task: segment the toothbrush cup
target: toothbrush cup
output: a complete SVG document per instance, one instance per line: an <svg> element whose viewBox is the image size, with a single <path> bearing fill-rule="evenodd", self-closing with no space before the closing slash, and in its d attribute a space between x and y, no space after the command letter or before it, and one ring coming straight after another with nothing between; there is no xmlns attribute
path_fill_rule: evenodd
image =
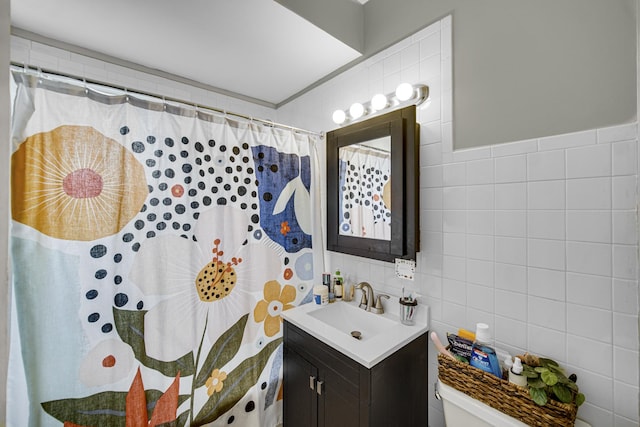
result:
<svg viewBox="0 0 640 427"><path fill-rule="evenodd" d="M400 320L402 324L407 325L411 325L415 324L414 317L417 307L417 300L409 297L403 297L399 299L400 315Z"/></svg>

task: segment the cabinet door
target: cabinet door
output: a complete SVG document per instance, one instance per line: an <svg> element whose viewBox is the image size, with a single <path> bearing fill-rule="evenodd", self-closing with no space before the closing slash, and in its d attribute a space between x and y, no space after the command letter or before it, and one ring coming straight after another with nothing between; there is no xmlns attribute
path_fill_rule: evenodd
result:
<svg viewBox="0 0 640 427"><path fill-rule="evenodd" d="M360 407L358 391L358 387L347 381L333 370L319 367L320 382L318 400L318 425L322 427L356 427L360 425L360 419L359 415Z"/></svg>
<svg viewBox="0 0 640 427"><path fill-rule="evenodd" d="M285 395L283 402L283 417L284 427L318 427L317 418L318 418L316 401L318 396L316 389L318 374L316 367L285 345L284 352L283 390Z"/></svg>

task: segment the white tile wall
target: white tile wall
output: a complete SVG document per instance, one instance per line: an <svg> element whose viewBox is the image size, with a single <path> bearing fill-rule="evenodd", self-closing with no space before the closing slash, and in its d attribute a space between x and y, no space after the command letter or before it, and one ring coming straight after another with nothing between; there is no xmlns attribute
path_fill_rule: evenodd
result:
<svg viewBox="0 0 640 427"><path fill-rule="evenodd" d="M588 398L578 415L595 426L619 426L638 425L639 367L638 326L637 196L638 150L636 123L460 151L452 150L451 116L444 111L450 107L451 50L436 52L436 32L448 40L449 20L409 39L420 46L420 82L440 89L420 116L421 140L421 158L421 215L426 215L421 232L422 250L418 257L416 287L430 306L433 329L441 335L461 327L472 329L479 318L492 325L496 339L502 347L548 355L578 374L580 384ZM328 82L305 97L327 99L337 96L337 82ZM430 426L444 426L439 402L430 399ZM330 264L346 269L351 257L330 253ZM404 44L400 72L415 50ZM332 108L322 109L324 129L334 129L329 119ZM434 381L437 375L435 353L432 348L429 373ZM374 276L366 277L378 290L388 287ZM367 66L374 67L388 55L384 51ZM279 110L279 119L290 117L287 105ZM339 105L343 108L358 97L350 92L350 98ZM354 73L365 72L356 65ZM435 101L440 108L431 109Z"/></svg>
<svg viewBox="0 0 640 427"><path fill-rule="evenodd" d="M419 109L420 140L421 251L417 258L416 281L405 283L393 278L393 268L385 263L329 252L329 269L340 268L348 281L369 281L377 289L396 295L403 284L430 306L432 329L442 335L461 327L472 329L477 321L488 322L500 347L550 356L578 375L580 386L588 398L577 415L595 426L637 426L639 385L637 188L638 184L638 135L636 123L460 151L453 150L451 17L447 17L323 84L276 111L224 96L118 67L13 37L11 54L13 60L137 88L313 130L332 130L331 112L357 100L364 101L381 89L390 93L402 79L431 86L431 100ZM444 426L441 404L430 395L430 426ZM438 374L434 349L430 347L429 376L432 384Z"/></svg>

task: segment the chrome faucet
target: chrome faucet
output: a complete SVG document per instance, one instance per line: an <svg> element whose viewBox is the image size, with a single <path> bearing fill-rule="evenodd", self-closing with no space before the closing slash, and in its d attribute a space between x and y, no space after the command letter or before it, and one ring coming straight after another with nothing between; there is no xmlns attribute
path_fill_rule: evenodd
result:
<svg viewBox="0 0 640 427"><path fill-rule="evenodd" d="M374 302L374 293L372 288L370 284L366 282L362 282L356 285L355 289L358 289L362 291L362 295L359 307L369 312Z"/></svg>

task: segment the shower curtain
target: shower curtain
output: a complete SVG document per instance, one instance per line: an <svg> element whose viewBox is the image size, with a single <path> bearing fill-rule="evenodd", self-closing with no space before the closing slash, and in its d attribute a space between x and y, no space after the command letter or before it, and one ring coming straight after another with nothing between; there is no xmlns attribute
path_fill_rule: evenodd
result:
<svg viewBox="0 0 640 427"><path fill-rule="evenodd" d="M8 426L159 426L212 425L275 426L282 421L282 312L310 300L314 271L312 247L312 191L315 160L315 137L247 121L238 122L191 107L176 105L23 72L14 72L15 86L12 133L11 186L12 325L8 388Z"/></svg>
<svg viewBox="0 0 640 427"><path fill-rule="evenodd" d="M350 236L387 240L391 240L391 152L370 148L360 145L352 145L339 148L339 184L340 192L339 196L340 234Z"/></svg>

